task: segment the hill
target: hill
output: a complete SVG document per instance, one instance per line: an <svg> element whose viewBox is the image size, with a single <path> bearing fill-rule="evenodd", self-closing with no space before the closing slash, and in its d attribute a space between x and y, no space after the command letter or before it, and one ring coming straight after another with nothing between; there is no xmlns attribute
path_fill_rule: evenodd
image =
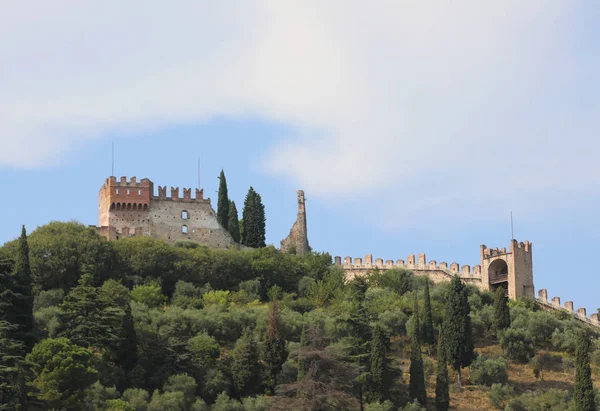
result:
<svg viewBox="0 0 600 411"><path fill-rule="evenodd" d="M422 409L409 396L419 383L417 358L421 358L429 411L435 409L438 336L447 332L450 283L437 284L402 269L374 272L349 282L327 253L285 254L271 247L253 250L212 250L190 242L166 243L152 238L132 238L109 242L81 224L53 222L36 230L25 240L15 240L0 247L0 282L3 298L0 312L0 410L25 403L25 409L122 410L199 410L336 409L369 411ZM573 410L577 337L583 334L590 343L589 356L596 389L600 367L600 348L597 330L578 322L564 312L542 311L534 300L509 301L510 327L499 330L494 303L499 297L467 285L462 288L468 313L467 333L476 350L462 371L462 386L457 385L457 372L449 366L450 410ZM36 346L23 348L16 313L26 303L26 288L18 287L25 249L27 253L34 326L25 330Z"/></svg>

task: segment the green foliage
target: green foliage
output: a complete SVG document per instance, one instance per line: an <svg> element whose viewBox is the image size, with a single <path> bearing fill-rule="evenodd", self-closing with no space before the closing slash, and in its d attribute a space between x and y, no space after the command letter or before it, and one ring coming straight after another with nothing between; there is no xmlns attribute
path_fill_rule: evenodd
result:
<svg viewBox="0 0 600 411"><path fill-rule="evenodd" d="M448 291L445 309L445 318L443 326L444 338L447 351L447 358L450 365L457 371L458 377L458 384L461 385L461 368L469 366L475 357L470 318L470 307L468 303L467 291L464 285L458 276L454 276L450 284Z"/></svg>
<svg viewBox="0 0 600 411"><path fill-rule="evenodd" d="M551 388L546 391L541 391L524 394L509 401L505 408L505 411L565 411L569 410L570 404L570 399L568 391Z"/></svg>
<svg viewBox="0 0 600 411"><path fill-rule="evenodd" d="M435 395L435 405L437 411L448 411L450 402L449 389L449 381L446 356L446 349L443 338L443 334L441 332L438 340L437 359L436 390Z"/></svg>
<svg viewBox="0 0 600 411"><path fill-rule="evenodd" d="M257 248L266 247L265 238L265 225L266 221L264 205L262 203L261 197L251 186L245 198L243 211L242 214L242 230L243 236L241 240L242 244L250 247Z"/></svg>
<svg viewBox="0 0 600 411"><path fill-rule="evenodd" d="M514 387L505 384L493 383L488 394L488 400L490 404L494 409L498 409L500 410L504 409L509 399L514 396Z"/></svg>
<svg viewBox="0 0 600 411"><path fill-rule="evenodd" d="M389 339L381 326L376 325L373 330L370 346L369 371L370 375L370 390L369 401L381 402L390 399L393 383L394 385L394 374L391 368L391 362L388 357Z"/></svg>
<svg viewBox="0 0 600 411"><path fill-rule="evenodd" d="M111 399L106 401L105 406L106 411L136 411L136 409L123 400L121 399Z"/></svg>
<svg viewBox="0 0 600 411"><path fill-rule="evenodd" d="M506 371L507 367L507 362L502 358L487 358L483 356L478 356L471 366L471 380L474 384L490 386L495 383L503 384L508 382L508 376Z"/></svg>
<svg viewBox="0 0 600 411"><path fill-rule="evenodd" d="M126 302L124 313L122 319L120 331L118 337L116 356L116 362L121 366L122 366L125 372L130 372L137 364L137 336L136 332L130 304Z"/></svg>
<svg viewBox="0 0 600 411"><path fill-rule="evenodd" d="M579 333L577 337L577 345L575 355L576 370L574 391L573 393L575 409L577 411L595 411L596 408L595 401L594 389L591 376L591 372L589 360L589 338L583 333Z"/></svg>
<svg viewBox="0 0 600 411"><path fill-rule="evenodd" d="M425 285L424 297L423 316L423 320L421 328L422 339L424 344L430 345L434 345L434 328L432 311L430 295L429 286L429 282L426 282Z"/></svg>
<svg viewBox="0 0 600 411"><path fill-rule="evenodd" d="M286 340L281 336L279 310L277 299L275 299L271 305L268 320L269 321L264 343L263 352L263 361L265 369L265 384L273 394L278 381L278 377L282 369L283 364L287 361L288 353L286 346Z"/></svg>
<svg viewBox="0 0 600 411"><path fill-rule="evenodd" d="M147 284L136 285L130 293L132 300L145 305L149 307L158 307L162 305L166 302L166 298L162 292L161 286L155 280Z"/></svg>
<svg viewBox="0 0 600 411"><path fill-rule="evenodd" d="M162 394L157 390L155 390L152 395L150 403L148 405L147 411L173 411L186 410L186 405L185 396L183 392L165 392Z"/></svg>
<svg viewBox="0 0 600 411"><path fill-rule="evenodd" d="M0 411L18 409L24 401L23 391L23 385L20 380L21 368L23 362L24 342L13 339L12 335L17 327L3 320L0 320ZM1 295L7 295L3 291Z"/></svg>
<svg viewBox="0 0 600 411"><path fill-rule="evenodd" d="M409 291L412 287L413 276L411 271L400 268L395 268L390 270L380 271L376 270L370 275L369 280L371 283L379 287L391 289L399 295L403 295Z"/></svg>
<svg viewBox="0 0 600 411"><path fill-rule="evenodd" d="M365 411L394 411L397 409L396 408L392 402L388 400L387 400L383 402L375 402L369 403L365 405Z"/></svg>
<svg viewBox="0 0 600 411"><path fill-rule="evenodd" d="M201 333L189 339L187 343L187 351L191 354L193 363L198 369L205 371L210 369L216 366L216 360L220 355L220 348L218 342L212 337L204 333Z"/></svg>
<svg viewBox="0 0 600 411"><path fill-rule="evenodd" d="M163 388L165 393L183 393L183 409L189 409L196 400L195 395L197 387L196 382L194 378L185 374L176 374L169 377Z"/></svg>
<svg viewBox="0 0 600 411"><path fill-rule="evenodd" d="M62 301L64 297L64 289L53 289L51 290L41 291L36 295L34 299L33 308L34 312L46 308L53 307L57 307Z"/></svg>
<svg viewBox="0 0 600 411"><path fill-rule="evenodd" d="M18 247L15 260L13 276L14 278L12 306L10 310L10 318L5 318L12 324L17 326L12 335L13 339L23 342L26 352L30 351L35 341L33 330L34 321L33 315L32 276L30 262L30 254L27 236L25 226L22 226L21 236L18 240Z"/></svg>
<svg viewBox="0 0 600 411"><path fill-rule="evenodd" d="M235 390L239 396L246 396L259 393L261 382L261 375L259 351L250 329L247 329L239 340L236 342L235 347L231 354L232 359L231 370Z"/></svg>
<svg viewBox="0 0 600 411"><path fill-rule="evenodd" d="M171 304L174 306L186 309L189 308L194 308L199 309L203 307L202 295L203 293L201 288L194 286L194 284L180 280L176 283L174 292L172 298Z"/></svg>
<svg viewBox="0 0 600 411"><path fill-rule="evenodd" d="M91 366L92 354L87 350L72 343L66 338L46 339L35 345L31 353L27 355L26 360L31 364L33 375L33 380L31 384L35 389L34 396L37 400L44 403L50 408L74 410L82 408L84 397L84 390L97 380L98 372Z"/></svg>
<svg viewBox="0 0 600 411"><path fill-rule="evenodd" d="M123 312L117 308L110 306L102 297L99 288L92 285L92 278L90 274L85 274L80 278L79 285L71 290L64 299L60 306L59 318L60 330L59 334L68 338L74 343L84 347L95 347L101 349L109 349L117 344L119 337L118 333L121 325Z"/></svg>
<svg viewBox="0 0 600 411"><path fill-rule="evenodd" d="M500 338L500 345L509 359L518 363L527 363L535 354L535 348L531 339L525 332L517 329L510 328L502 331Z"/></svg>
<svg viewBox="0 0 600 411"><path fill-rule="evenodd" d="M399 410L401 411L426 411L426 407L422 406L417 400L414 400L413 402L406 405Z"/></svg>
<svg viewBox="0 0 600 411"><path fill-rule="evenodd" d="M238 211L236 205L234 201L230 201L229 205L228 218L228 226L227 228L233 239L236 243L240 243L240 224L238 220Z"/></svg>
<svg viewBox="0 0 600 411"><path fill-rule="evenodd" d="M411 337L412 342L411 347L409 391L410 400L417 400L422 406L426 407L427 403L427 396L425 384L425 378L420 344L417 331ZM412 315L418 316L418 312Z"/></svg>
<svg viewBox="0 0 600 411"><path fill-rule="evenodd" d="M83 409L87 411L94 411L104 409L106 405L106 402L112 399L116 399L118 397L118 393L115 387L106 387L102 385L99 381L97 381L86 389L84 395L84 402L83 400L84 407Z"/></svg>
<svg viewBox="0 0 600 411"><path fill-rule="evenodd" d="M142 389L136 388L129 388L123 392L122 399L125 401L137 411L145 411L147 410L149 395L147 391Z"/></svg>
<svg viewBox="0 0 600 411"><path fill-rule="evenodd" d="M229 215L229 211L230 203L228 196L228 192L226 178L223 170L221 170L219 178L218 202L217 207L217 219L221 226L226 230L228 230Z"/></svg>
<svg viewBox="0 0 600 411"><path fill-rule="evenodd" d="M505 295L505 291L503 287L499 287L494 294L494 310L493 327L496 332L500 331L510 327L510 311L508 305L508 300Z"/></svg>

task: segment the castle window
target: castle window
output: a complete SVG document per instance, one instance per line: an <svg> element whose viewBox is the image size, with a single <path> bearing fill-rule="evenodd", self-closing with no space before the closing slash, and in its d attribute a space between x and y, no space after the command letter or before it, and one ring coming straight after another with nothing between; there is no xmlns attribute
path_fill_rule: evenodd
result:
<svg viewBox="0 0 600 411"><path fill-rule="evenodd" d="M183 220L187 220L189 217L188 212L185 210L183 210L181 216L181 217Z"/></svg>
<svg viewBox="0 0 600 411"><path fill-rule="evenodd" d="M119 190L117 187L116 192L117 196L119 194Z"/></svg>
<svg viewBox="0 0 600 411"><path fill-rule="evenodd" d="M130 195L130 191L129 188L127 191L127 195Z"/></svg>
<svg viewBox="0 0 600 411"><path fill-rule="evenodd" d="M188 233L188 229L187 225L183 225L182 228L182 232L183 234L187 234Z"/></svg>
<svg viewBox="0 0 600 411"><path fill-rule="evenodd" d="M141 196L142 192L141 190L138 190L138 195Z"/></svg>

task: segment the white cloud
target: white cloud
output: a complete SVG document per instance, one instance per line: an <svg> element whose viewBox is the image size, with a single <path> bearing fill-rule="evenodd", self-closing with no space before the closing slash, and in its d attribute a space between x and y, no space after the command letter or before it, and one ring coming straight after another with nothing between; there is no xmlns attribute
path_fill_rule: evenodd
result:
<svg viewBox="0 0 600 411"><path fill-rule="evenodd" d="M399 1L299 1L261 1L155 2L52 2L52 7L27 3L0 3L0 166L33 167L55 164L68 148L116 129L159 127L179 122L204 121L216 115L254 115L295 126L299 133L295 139L283 139L265 156L264 171L290 178L314 195L335 199L386 195L390 227L402 222L394 217L431 209L469 212L477 206L494 204L500 211L519 203L522 207L539 203L540 192L598 185L598 170L593 152L598 151L599 107L593 103L600 89L594 77L600 67L597 54L577 51L599 47L574 30L582 6L562 1L443 2Z"/></svg>

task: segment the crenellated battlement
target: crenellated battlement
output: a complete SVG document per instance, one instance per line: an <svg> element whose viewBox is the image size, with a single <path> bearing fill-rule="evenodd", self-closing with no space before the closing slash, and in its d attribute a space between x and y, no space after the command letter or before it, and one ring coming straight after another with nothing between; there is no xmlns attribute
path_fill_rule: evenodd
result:
<svg viewBox="0 0 600 411"><path fill-rule="evenodd" d="M562 307L561 304L561 298L557 296L553 297L551 301L548 300L548 294L547 289L539 289L536 299L543 309L560 310L565 311L572 315L579 320L597 327L600 327L600 323L598 313L592 313L588 319L586 308L580 307L575 312L573 301L566 301Z"/></svg>
<svg viewBox="0 0 600 411"><path fill-rule="evenodd" d="M475 265L472 270L470 265L465 265L461 267L458 263L454 262L449 265L445 262L438 263L434 260L427 262L426 254L419 254L416 259L414 254L409 255L405 261L403 260L385 260L377 258L373 264L373 256L370 254L364 257L364 261L361 257L353 258L349 256L345 257L342 263L342 257L338 256L334 258L335 265L341 266L345 271L354 275L359 275L376 269L383 270L398 268L407 269L421 272L418 274L426 274L427 271L434 272L443 272L450 276L455 275L466 278L481 278L481 265Z"/></svg>
<svg viewBox="0 0 600 411"><path fill-rule="evenodd" d="M167 200L185 202L202 202L210 204L210 198L205 199L203 189L195 189L195 197L192 197L192 188L183 188L183 197L180 197L180 192L179 187L170 187L170 196L167 196L167 186L158 186L158 195L151 197L155 200Z"/></svg>
<svg viewBox="0 0 600 411"><path fill-rule="evenodd" d="M121 176L119 181L115 176L110 176L112 177L107 178L101 189L101 190L105 190L111 187L131 187L129 188L138 187L143 187L147 188L151 187L152 183L148 178L143 178L138 182L136 176L132 177L128 180L126 176Z"/></svg>

